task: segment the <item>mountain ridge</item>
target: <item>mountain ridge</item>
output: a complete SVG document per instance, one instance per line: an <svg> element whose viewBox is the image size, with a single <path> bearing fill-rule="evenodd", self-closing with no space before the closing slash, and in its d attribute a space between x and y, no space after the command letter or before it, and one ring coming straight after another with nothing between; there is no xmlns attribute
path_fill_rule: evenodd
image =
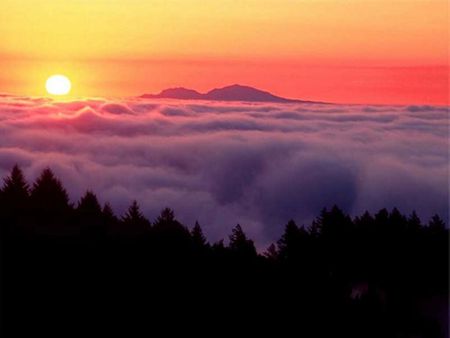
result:
<svg viewBox="0 0 450 338"><path fill-rule="evenodd" d="M323 103L321 102L295 99L291 99L277 96L269 92L248 86L237 84L231 85L219 88L215 88L205 93L201 93L195 90L183 87L177 87L165 89L158 94L144 94L140 96L140 98L161 99L161 98L170 99L199 100L222 101L234 101L257 102L293 103Z"/></svg>

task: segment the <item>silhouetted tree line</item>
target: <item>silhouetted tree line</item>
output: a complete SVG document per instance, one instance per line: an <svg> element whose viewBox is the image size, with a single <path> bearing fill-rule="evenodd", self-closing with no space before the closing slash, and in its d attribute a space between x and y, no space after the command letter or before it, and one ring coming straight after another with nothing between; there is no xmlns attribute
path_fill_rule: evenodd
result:
<svg viewBox="0 0 450 338"><path fill-rule="evenodd" d="M390 211L383 209L374 215L367 212L353 219L336 206L325 210L308 226L299 226L292 219L287 223L280 239L260 255L239 223L232 231L227 242L209 243L197 221L191 230L176 219L173 211L167 207L152 223L143 214L135 200L121 218L115 215L109 203L101 206L94 192L87 191L76 205L71 204L66 190L50 169L45 169L32 185L28 184L20 168L16 165L5 179L0 192L0 209L2 276L2 334L14 336L46 330L64 330L70 332L91 326L101 333L123 329L129 335L131 330L151 330L158 324L167 323L166 330L182 325L185 330L197 330L208 323L231 333L238 324L268 333L275 328L276 336L286 336L289 330L303 336L392 337L448 337L448 229L437 214L425 225L414 212L407 217L395 209Z"/></svg>

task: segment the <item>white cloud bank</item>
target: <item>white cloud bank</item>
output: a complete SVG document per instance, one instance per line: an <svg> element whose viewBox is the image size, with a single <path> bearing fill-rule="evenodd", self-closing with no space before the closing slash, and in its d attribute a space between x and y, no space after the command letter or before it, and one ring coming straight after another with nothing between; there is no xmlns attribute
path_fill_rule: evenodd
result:
<svg viewBox="0 0 450 338"><path fill-rule="evenodd" d="M174 208L179 219L190 226L197 218L211 240L226 237L237 222L262 246L279 237L286 222L291 218L306 224L324 207L336 203L351 214L397 206L402 212L410 213L414 208L426 222L432 214L438 213L448 221L448 108L425 106L360 106L291 104L221 103L217 102L131 99L123 100L94 99L65 102L0 95L0 174L4 177L15 163L20 164L31 182L45 166L51 167L62 180L74 202L88 189L94 190L102 202L109 201L120 215L135 197L147 216L152 220L165 205Z"/></svg>

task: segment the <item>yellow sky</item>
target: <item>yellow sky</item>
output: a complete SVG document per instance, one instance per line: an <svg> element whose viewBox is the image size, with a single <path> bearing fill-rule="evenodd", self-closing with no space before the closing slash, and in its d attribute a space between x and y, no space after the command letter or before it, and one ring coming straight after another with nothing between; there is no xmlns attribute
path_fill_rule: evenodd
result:
<svg viewBox="0 0 450 338"><path fill-rule="evenodd" d="M302 57L306 58L407 60L421 62L443 62L447 56L447 44L442 43L442 38L447 34L448 22L447 1L441 0L330 0L326 1L316 0L152 0L2 0L0 15L1 50L5 54L27 57L60 58L140 58L190 56L233 57L256 56L265 58Z"/></svg>

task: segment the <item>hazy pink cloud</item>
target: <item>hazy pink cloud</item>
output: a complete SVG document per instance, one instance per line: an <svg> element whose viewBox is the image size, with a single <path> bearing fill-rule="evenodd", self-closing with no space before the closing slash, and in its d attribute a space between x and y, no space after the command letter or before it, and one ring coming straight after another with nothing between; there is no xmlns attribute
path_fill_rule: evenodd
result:
<svg viewBox="0 0 450 338"><path fill-rule="evenodd" d="M180 220L190 226L198 219L211 239L218 239L226 236L238 221L261 246L279 237L285 223L292 217L300 223L309 222L324 207L336 203L352 214L396 206L407 214L414 209L426 220L436 212L448 220L448 107L414 106L383 106L250 103L130 99L118 100L99 99L57 102L46 99L0 96L0 174L4 177L15 163L20 164L31 181L48 165L61 177L74 203L86 189L93 189L103 202L109 201L120 215L136 197L148 218L153 219L165 205L174 208Z"/></svg>

